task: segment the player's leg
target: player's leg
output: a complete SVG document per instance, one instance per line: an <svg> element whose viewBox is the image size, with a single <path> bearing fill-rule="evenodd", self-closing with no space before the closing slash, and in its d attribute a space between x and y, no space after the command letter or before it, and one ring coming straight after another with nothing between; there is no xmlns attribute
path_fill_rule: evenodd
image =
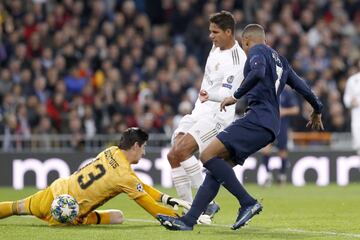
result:
<svg viewBox="0 0 360 240"><path fill-rule="evenodd" d="M286 183L286 172L290 165L288 158L287 144L288 138L287 128L285 127L281 127L279 135L277 136L277 140L278 154L281 159L281 165L279 177L279 183L282 184Z"/></svg>
<svg viewBox="0 0 360 240"><path fill-rule="evenodd" d="M25 206L28 205L29 205L29 201L26 199L21 199L23 200L13 201L0 202L0 219L6 218L10 216L17 215L30 215L30 212L28 211L28 207Z"/></svg>
<svg viewBox="0 0 360 240"><path fill-rule="evenodd" d="M196 223L198 218L207 207L212 200L217 194L220 187L220 182L214 177L210 171L206 174L205 180L197 192L194 200L190 209L187 214L186 214L179 219L167 217L168 216L158 216L159 221L165 226L171 229L184 230L191 230ZM214 138L207 148L201 153L201 155L205 154L206 157L209 151L209 154L213 155L213 151L222 156L228 156L227 151L223 145L215 138Z"/></svg>
<svg viewBox="0 0 360 240"><path fill-rule="evenodd" d="M186 201L192 202L191 180L184 168L180 163L184 158L188 159L192 157L192 151L195 151L197 147L195 142L189 134L179 133L175 138L173 146L168 154L168 159L170 164L172 168L171 173L172 171L172 179L178 195L180 198Z"/></svg>
<svg viewBox="0 0 360 240"><path fill-rule="evenodd" d="M217 138L215 138L200 156L200 158L204 165L213 175L218 182L222 183L222 185L238 199L241 206L245 206L253 204L257 201L249 195L243 187L237 178L231 166L224 159L230 154L224 144Z"/></svg>
<svg viewBox="0 0 360 240"><path fill-rule="evenodd" d="M245 224L256 214L262 210L262 206L249 194L238 180L231 166L222 159L224 152L229 152L235 159L238 164L242 165L245 159L252 154L264 147L268 144L273 141L274 135L265 129L252 124L246 121L246 119L239 119L232 124L223 131L219 133L217 137L200 156L201 161L204 163L204 167L211 171L216 180L221 183L225 188L237 198L241 207L239 211L238 216L232 228L233 229L237 229Z"/></svg>
<svg viewBox="0 0 360 240"><path fill-rule="evenodd" d="M180 163L179 157L184 158L183 156L178 156L178 151L182 149L178 146L181 144L180 140L184 137L187 130L193 126L195 122L191 115L185 115L181 120L179 126L175 131L172 138L172 147L169 152L167 157L171 167L172 179L177 193L180 198L187 201L192 202L191 180L184 168ZM193 157L191 153L189 159ZM186 156L185 159L181 159L186 161Z"/></svg>
<svg viewBox="0 0 360 240"><path fill-rule="evenodd" d="M273 145L269 144L261 150L262 160L261 158L262 163L265 167L266 171L266 178L264 183L263 186L270 186L272 182L273 177L269 167L269 163L270 155L272 147L272 146Z"/></svg>
<svg viewBox="0 0 360 240"><path fill-rule="evenodd" d="M281 159L281 165L279 177L279 183L281 184L285 184L287 179L286 173L288 168L290 167L290 163L288 159L288 153L287 149L281 149L278 154Z"/></svg>
<svg viewBox="0 0 360 240"><path fill-rule="evenodd" d="M122 224L124 221L124 216L122 211L120 210L114 209L110 209L108 210L96 210L89 213L84 220L82 224L90 225L91 224Z"/></svg>
<svg viewBox="0 0 360 240"><path fill-rule="evenodd" d="M52 200L46 201L50 193L49 187L47 189L39 191L36 193L24 199L16 201L2 202L0 204L0 219L15 215L33 215L41 219L45 220L46 214L47 213L42 210L48 208L48 212L50 213L50 207Z"/></svg>
<svg viewBox="0 0 360 240"><path fill-rule="evenodd" d="M192 140L196 142L196 146L200 153L208 146L218 133L219 131L223 129L223 124L216 119L212 118L204 118L199 120L189 129L187 133ZM193 157L180 163L190 178L192 186L198 191L199 187L203 184L204 179L203 172L203 167L200 161ZM205 210L204 214L210 216L212 219L214 216L220 209L219 205L213 201L212 201ZM179 145L184 145L180 143Z"/></svg>
<svg viewBox="0 0 360 240"><path fill-rule="evenodd" d="M216 196L219 190L221 184L214 178L210 172L208 172L203 182L203 183L198 190L196 194L193 202L190 209L187 213L187 214L181 217L180 220L184 222L186 226L190 227L191 228L196 224L198 219L202 213L206 210L209 204Z"/></svg>

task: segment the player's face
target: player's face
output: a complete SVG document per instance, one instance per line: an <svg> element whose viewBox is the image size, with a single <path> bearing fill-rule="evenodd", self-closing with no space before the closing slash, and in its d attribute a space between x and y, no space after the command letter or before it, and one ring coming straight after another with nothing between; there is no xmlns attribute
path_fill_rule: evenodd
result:
<svg viewBox="0 0 360 240"><path fill-rule="evenodd" d="M220 28L214 23L210 23L209 28L210 33L209 36L211 40L215 46L220 48L221 49L225 48L226 44L228 41L229 37L231 37L231 32L229 29L225 31L224 31Z"/></svg>
<svg viewBox="0 0 360 240"><path fill-rule="evenodd" d="M138 160L134 163L138 163L141 158L141 157L145 155L145 149L146 143L145 143L141 146L140 146L137 144L136 154L137 152L136 160Z"/></svg>
<svg viewBox="0 0 360 240"><path fill-rule="evenodd" d="M245 53L248 54L249 46L249 39L245 37L242 37L241 42L241 46Z"/></svg>

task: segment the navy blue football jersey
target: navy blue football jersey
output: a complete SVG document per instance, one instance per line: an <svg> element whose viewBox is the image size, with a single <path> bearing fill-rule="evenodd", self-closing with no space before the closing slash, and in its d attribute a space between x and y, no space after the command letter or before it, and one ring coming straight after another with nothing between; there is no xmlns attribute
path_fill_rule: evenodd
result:
<svg viewBox="0 0 360 240"><path fill-rule="evenodd" d="M321 113L322 105L318 98L314 94L304 80L297 75L284 57L280 56L275 50L264 44L259 44L250 48L244 70L244 74L245 78L238 90L234 93L234 97L238 99L246 94L248 105L246 113L248 119L255 124L270 130L276 137L279 131L280 121L279 111L280 95L286 84L287 84L304 97L312 106L316 113Z"/></svg>

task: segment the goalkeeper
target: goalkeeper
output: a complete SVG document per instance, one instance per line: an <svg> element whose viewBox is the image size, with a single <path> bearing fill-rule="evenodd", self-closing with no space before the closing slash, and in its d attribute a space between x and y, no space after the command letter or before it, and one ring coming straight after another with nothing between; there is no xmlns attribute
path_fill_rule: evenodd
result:
<svg viewBox="0 0 360 240"><path fill-rule="evenodd" d="M125 220L122 211L118 210L94 210L110 199L121 193L125 193L138 204L154 217L159 214L174 216L178 216L177 207L190 208L190 204L185 201L173 198L143 183L135 174L129 165L137 163L145 152L145 146L148 139L148 134L139 128L129 128L123 133L118 146L112 146L99 153L94 160L67 178L60 178L56 180L48 187L22 200L10 202L0 202L0 219L15 215L33 215L45 221L50 225L57 225L62 224L54 219L50 211L51 203L56 196L63 194L68 194L74 197L77 201L79 205L79 212L77 218L70 224L74 225L81 224L120 224ZM158 202L171 206L171 209L158 203Z"/></svg>

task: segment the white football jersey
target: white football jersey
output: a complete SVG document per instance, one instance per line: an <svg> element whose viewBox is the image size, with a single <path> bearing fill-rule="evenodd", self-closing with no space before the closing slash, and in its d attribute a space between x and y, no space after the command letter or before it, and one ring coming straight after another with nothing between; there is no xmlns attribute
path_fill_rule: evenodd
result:
<svg viewBox="0 0 360 240"><path fill-rule="evenodd" d="M209 95L214 94L221 94L224 98L232 95L237 90L244 78L243 71L246 59L246 54L239 45L237 41L235 41L235 45L231 49L222 50L218 47L213 46L208 56L201 88L207 91ZM235 104L226 107L226 112L220 112L220 102L211 101L209 100L203 103L198 99L195 104L195 107L192 112L192 115L199 119L204 117L209 118L217 118L227 126L233 121L235 114Z"/></svg>
<svg viewBox="0 0 360 240"><path fill-rule="evenodd" d="M346 84L346 86L344 94L344 103L346 107L351 108L351 121L352 125L360 125L360 72L356 74L351 76L348 80ZM351 107L351 102L354 97L357 101L359 106L352 108Z"/></svg>

